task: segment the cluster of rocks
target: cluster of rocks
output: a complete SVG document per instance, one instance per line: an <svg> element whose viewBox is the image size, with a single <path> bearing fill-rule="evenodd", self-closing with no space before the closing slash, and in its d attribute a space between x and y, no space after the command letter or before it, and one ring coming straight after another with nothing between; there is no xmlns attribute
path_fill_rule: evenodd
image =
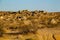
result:
<svg viewBox="0 0 60 40"><path fill-rule="evenodd" d="M60 12L51 12L37 11L38 10L34 11L22 10L24 11L12 12L6 11L8 12L4 11L0 11L0 29L3 29L5 31L3 32L10 33L17 33L15 32L19 33L24 34L31 32L29 33L35 33L38 29L45 28L55 27L60 25Z"/></svg>

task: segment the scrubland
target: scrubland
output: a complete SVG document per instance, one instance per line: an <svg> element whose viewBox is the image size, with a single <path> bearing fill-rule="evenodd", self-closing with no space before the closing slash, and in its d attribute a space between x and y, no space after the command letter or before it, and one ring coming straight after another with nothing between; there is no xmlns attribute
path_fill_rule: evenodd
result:
<svg viewBox="0 0 60 40"><path fill-rule="evenodd" d="M51 12L39 11L41 10L37 11L38 10L33 11L23 10L21 11L14 12L8 11L0 11L0 40L60 40L60 12Z"/></svg>

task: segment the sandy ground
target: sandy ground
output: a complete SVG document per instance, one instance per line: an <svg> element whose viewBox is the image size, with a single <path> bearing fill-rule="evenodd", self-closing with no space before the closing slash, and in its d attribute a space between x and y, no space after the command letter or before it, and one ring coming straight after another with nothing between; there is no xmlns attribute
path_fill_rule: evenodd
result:
<svg viewBox="0 0 60 40"><path fill-rule="evenodd" d="M27 34L27 35L15 35L13 36L13 35L4 35L4 37L0 38L1 40L29 40L29 38L33 38L33 40L60 40L60 28L44 28L44 29L39 29L36 34ZM28 38L28 39L27 39Z"/></svg>
<svg viewBox="0 0 60 40"><path fill-rule="evenodd" d="M39 39L40 40L60 40L60 28L45 28L43 29L39 29L37 32Z"/></svg>

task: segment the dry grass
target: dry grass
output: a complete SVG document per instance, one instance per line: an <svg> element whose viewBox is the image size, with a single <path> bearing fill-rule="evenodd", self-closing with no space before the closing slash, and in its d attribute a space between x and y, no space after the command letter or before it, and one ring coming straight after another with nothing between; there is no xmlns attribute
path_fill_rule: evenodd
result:
<svg viewBox="0 0 60 40"><path fill-rule="evenodd" d="M37 10L36 11L28 11L28 10L18 11L18 12L9 12L7 11L7 12L3 11L0 12L0 33L3 33L3 37L0 37L0 40L15 40L16 39L16 40L55 40L56 37L56 40L60 40L60 35L56 35L54 33L59 33L60 32L60 29L59 30L57 28L60 28L60 12L44 12L44 11L37 11ZM10 32L11 34L9 34ZM56 28L56 29L55 28ZM2 30L1 30L2 29ZM57 31L58 30L58 31ZM1 34L2 35L2 34Z"/></svg>

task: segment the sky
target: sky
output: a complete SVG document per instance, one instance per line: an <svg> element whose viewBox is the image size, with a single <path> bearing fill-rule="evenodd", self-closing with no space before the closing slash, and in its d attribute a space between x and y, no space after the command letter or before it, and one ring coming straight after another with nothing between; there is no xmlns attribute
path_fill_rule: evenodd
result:
<svg viewBox="0 0 60 40"><path fill-rule="evenodd" d="M50 12L54 11L52 12L57 11L59 11L60 13L60 0L0 0L0 11L12 11L25 10L39 10L50 11L48 12L52 11Z"/></svg>

